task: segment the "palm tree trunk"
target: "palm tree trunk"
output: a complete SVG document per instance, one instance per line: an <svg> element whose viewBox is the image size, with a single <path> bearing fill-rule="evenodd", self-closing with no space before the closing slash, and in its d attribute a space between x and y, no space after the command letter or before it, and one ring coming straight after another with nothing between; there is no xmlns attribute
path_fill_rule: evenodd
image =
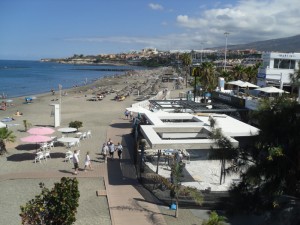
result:
<svg viewBox="0 0 300 225"><path fill-rule="evenodd" d="M178 202L178 197L176 197L176 205L175 216L177 219L179 215Z"/></svg>
<svg viewBox="0 0 300 225"><path fill-rule="evenodd" d="M161 150L158 150L157 157L158 155L157 159L157 163L156 174L158 174L159 164L161 154Z"/></svg>

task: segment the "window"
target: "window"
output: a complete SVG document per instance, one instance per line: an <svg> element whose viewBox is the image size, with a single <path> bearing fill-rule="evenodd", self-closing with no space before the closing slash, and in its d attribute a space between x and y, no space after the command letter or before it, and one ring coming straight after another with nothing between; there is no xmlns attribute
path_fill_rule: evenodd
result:
<svg viewBox="0 0 300 225"><path fill-rule="evenodd" d="M275 59L274 62L274 68L283 69L295 69L295 60L281 59Z"/></svg>

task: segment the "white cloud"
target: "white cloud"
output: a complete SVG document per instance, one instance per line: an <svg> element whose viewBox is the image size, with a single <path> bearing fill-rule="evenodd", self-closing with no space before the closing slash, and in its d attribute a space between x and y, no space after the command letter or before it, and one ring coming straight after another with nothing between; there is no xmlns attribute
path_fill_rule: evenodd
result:
<svg viewBox="0 0 300 225"><path fill-rule="evenodd" d="M224 39L223 33L227 31L231 33L229 39L232 44L246 43L254 41L270 39L295 35L299 33L298 27L300 23L299 11L300 5L300 1L298 0L283 1L279 0L242 0L237 3L237 5L230 7L216 8L203 11L200 17L191 17L188 15L177 15L177 23L180 27L192 30L196 30L201 32L204 39L211 39L211 36L220 35L216 39L220 41ZM218 42L213 44L218 45Z"/></svg>
<svg viewBox="0 0 300 225"><path fill-rule="evenodd" d="M164 9L162 5L153 3L149 3L149 5L148 5L151 9L156 10L163 10Z"/></svg>
<svg viewBox="0 0 300 225"><path fill-rule="evenodd" d="M68 39L68 41L103 42L120 46L124 49L128 48L133 49L144 48L148 46L155 47L160 50L185 49L201 49L201 42L204 42L203 48L221 46L225 46L225 39L224 32L229 32L228 41L228 45L247 43L261 40L265 40L291 36L299 34L300 17L299 16L300 0L289 0L289 2L280 0L241 0L234 6L226 6L202 11L199 17L192 17L188 15L178 15L176 19L179 30L178 32L161 36L141 37L131 37L127 36L119 37L100 37L82 38ZM159 8L159 5L152 4L152 8ZM168 25L162 21L161 25Z"/></svg>

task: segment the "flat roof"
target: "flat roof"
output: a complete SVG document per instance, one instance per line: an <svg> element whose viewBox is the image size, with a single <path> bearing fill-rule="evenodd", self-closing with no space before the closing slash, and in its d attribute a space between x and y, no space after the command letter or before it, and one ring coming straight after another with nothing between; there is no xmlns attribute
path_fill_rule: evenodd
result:
<svg viewBox="0 0 300 225"><path fill-rule="evenodd" d="M187 113L163 113L145 112L144 115L150 125L141 125L141 131L151 148L156 149L160 149L173 148L178 149L182 148L189 149L208 149L213 146L215 148L215 141L208 137L211 132L209 117L213 118L215 121L215 128L220 128L225 136L229 139L234 146L238 147L238 141L233 137L250 136L258 135L259 129L233 118L224 114L214 114L198 116Z"/></svg>

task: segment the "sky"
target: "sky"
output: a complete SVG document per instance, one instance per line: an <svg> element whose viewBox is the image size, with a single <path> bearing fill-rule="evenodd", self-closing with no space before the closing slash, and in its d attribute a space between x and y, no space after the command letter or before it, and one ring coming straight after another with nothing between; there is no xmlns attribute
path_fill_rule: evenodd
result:
<svg viewBox="0 0 300 225"><path fill-rule="evenodd" d="M159 0L155 1L141 0L0 0L0 59L8 59L37 60L43 58L59 58L68 57L76 54L91 55L139 51L144 48L155 48L162 51L171 50L199 50L214 47L225 46L226 40L224 33L228 31L227 41L228 45L248 43L256 41L287 37L299 34L300 20L300 0L218 0Z"/></svg>

